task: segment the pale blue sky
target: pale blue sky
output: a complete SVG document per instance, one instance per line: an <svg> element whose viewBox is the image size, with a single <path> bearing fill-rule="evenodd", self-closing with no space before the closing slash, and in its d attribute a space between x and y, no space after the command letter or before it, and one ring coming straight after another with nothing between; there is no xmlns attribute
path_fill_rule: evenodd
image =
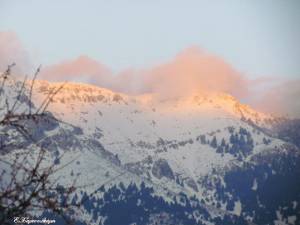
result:
<svg viewBox="0 0 300 225"><path fill-rule="evenodd" d="M258 0L240 1L208 1L128 0L65 1L61 0L0 0L0 31L10 30L16 32L26 48L32 53L35 63L51 64L67 59L71 59L84 54L96 59L107 65L115 71L130 67L146 67L170 60L179 52L188 47L196 45L223 58L237 69L253 78L260 76L282 76L292 78L300 78L300 1L294 0L262 1Z"/></svg>

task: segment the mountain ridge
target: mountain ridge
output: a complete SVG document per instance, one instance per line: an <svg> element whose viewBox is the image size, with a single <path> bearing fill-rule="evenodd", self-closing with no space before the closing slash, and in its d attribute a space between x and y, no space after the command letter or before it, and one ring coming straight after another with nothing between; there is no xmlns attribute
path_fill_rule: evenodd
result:
<svg viewBox="0 0 300 225"><path fill-rule="evenodd" d="M251 212L253 206L248 204L247 199L251 198L252 204L259 204L252 196L262 197L260 190L268 179L277 176L279 184L282 171L297 164L289 164L289 160L299 159L299 149L291 143L277 137L272 129L273 124L278 124L277 118L261 113L241 104L234 97L224 94L187 96L180 98L164 100L158 99L153 95L135 96L128 96L90 85L69 83L64 86L53 98L47 109L58 121L54 127L50 129L42 124L38 131L50 135L46 142L56 155L66 154L68 160L59 162L63 164L72 159L76 161L61 172L62 183L69 183L73 177L66 174L80 174L79 185L94 184L92 188L88 188L84 191L89 194L111 178L122 174L118 181L114 180L105 185L109 187L120 182L127 185L144 182L155 189L154 193L167 201L172 201L173 197L183 193L189 196L194 196L206 206L212 216L222 216L224 212L254 221L260 218ZM63 83L53 83L35 80L32 99L36 109L44 100L54 88L59 88ZM242 184L238 183L242 173L250 174L247 183L247 191L249 195L246 199L243 190L236 191ZM7 96L11 101L15 99L17 92L9 91ZM21 106L17 109L21 112L26 108ZM204 220L200 220L206 224L212 224ZM28 98L22 104L28 104ZM281 161L278 166L276 159ZM282 210L275 205L276 210ZM32 84L28 80L28 87ZM100 199L101 195L95 197Z"/></svg>

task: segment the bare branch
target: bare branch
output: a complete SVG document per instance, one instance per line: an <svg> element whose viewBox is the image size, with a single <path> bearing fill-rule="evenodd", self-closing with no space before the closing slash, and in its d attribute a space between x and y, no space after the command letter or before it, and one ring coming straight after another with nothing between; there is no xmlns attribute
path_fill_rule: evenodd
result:
<svg viewBox="0 0 300 225"><path fill-rule="evenodd" d="M19 102L22 95L25 89L25 84L27 80L27 76L25 76L24 81L23 79L22 85L19 91L18 90L18 94L10 111L12 112L10 113L14 113L15 112L15 108L18 102Z"/></svg>
<svg viewBox="0 0 300 225"><path fill-rule="evenodd" d="M47 150L42 146L42 142L39 142L32 137L29 128L25 126L28 121L33 121L38 124L41 118L46 117L45 111L57 93L63 88L64 84L56 89L52 89L37 111L32 114L32 98L34 83L40 70L40 66L36 71L32 80L29 93L29 110L19 114L16 113L17 107L22 104L20 100L25 91L26 87L27 77L24 78L20 88L15 85L17 96L10 109L10 104L7 98L4 100L6 108L0 109L4 114L0 120L0 129L14 128L15 134L30 144L26 146L19 141L20 146L10 144L7 146L13 147L9 156L16 156L11 160L0 159L0 163L2 163L3 167L0 172L0 224L10 224L13 217L31 215L32 210L36 209L42 210L49 210L60 215L65 218L64 212L68 211L71 207L70 198L76 189L76 179L70 187L59 188L58 185L59 176L56 180L49 177L55 176L57 171L62 169L71 164L74 160L60 167L56 168L57 166L53 163L47 166L45 161ZM6 72L1 75L2 80L0 92L0 96L4 95L6 82L11 73L11 68L16 64L10 64ZM6 146L1 137L1 151ZM15 150L21 149L22 155ZM58 158L60 159L65 155L63 154ZM33 158L28 159L31 155ZM15 136L10 137L15 139Z"/></svg>
<svg viewBox="0 0 300 225"><path fill-rule="evenodd" d="M30 90L29 97L30 103L29 110L29 114L31 114L32 106L31 104L32 100L32 93L34 85L36 79L38 74L39 74L41 68L41 64L37 69L32 80Z"/></svg>

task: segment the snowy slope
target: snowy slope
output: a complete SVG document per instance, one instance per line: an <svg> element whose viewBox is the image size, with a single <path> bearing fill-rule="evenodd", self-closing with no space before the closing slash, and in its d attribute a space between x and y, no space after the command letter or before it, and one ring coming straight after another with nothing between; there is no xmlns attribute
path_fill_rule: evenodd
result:
<svg viewBox="0 0 300 225"><path fill-rule="evenodd" d="M264 163L271 164L273 158L299 154L294 146L278 138L272 129L273 125L279 123L280 119L256 111L247 106L240 103L233 97L224 93L215 93L205 94L200 92L186 97L167 99L163 99L153 94L148 94L140 96L130 96L86 84L68 83L55 95L47 109L57 120L51 125L43 123L38 129L37 138L44 141L51 151L49 161L61 154L65 155L58 164L68 165L57 173L61 184L71 184L77 176L77 185L82 186L84 191L90 193L104 184L108 185L117 184L121 182L128 186L131 182L138 183L144 182L154 188L156 194L162 196L168 201L181 192L202 200L205 208L209 209L211 215L233 214L241 216L244 208L248 207L241 198L233 195L234 190L226 189L230 183L227 176L236 170L251 170ZM58 88L63 84L36 80L33 92L33 110L37 110L52 90ZM28 82L22 103L18 104L17 112L21 113L28 110L30 82ZM10 87L15 85L13 80L5 92L9 102L13 102L18 93ZM262 184L262 180L257 177L251 177L251 190L256 193ZM243 216L252 219L256 216L248 213ZM264 175L267 172L259 170ZM275 175L280 169L276 168Z"/></svg>
<svg viewBox="0 0 300 225"><path fill-rule="evenodd" d="M150 179L154 177L150 173L146 174L157 159L165 159L169 165L175 176L179 176L183 179L191 178L195 181L216 168L223 168L231 161L237 159L231 153L219 154L208 144L200 144L199 135L206 135L206 140L211 141L215 135L219 143L223 137L227 143L230 137L229 127L234 127L237 131L241 127L250 132L255 144L252 155L266 149L262 138L268 138L272 141L268 145L268 149L281 146L284 142L267 136L255 127L245 121L250 119L257 127L267 128L271 126L269 121L274 121L273 117L258 112L245 105L240 104L234 97L222 93L210 94L197 94L183 98L162 100L157 96L151 94L142 96L129 96L91 85L72 83L68 83L54 98L48 109L58 118L66 122L79 127L83 130L84 134L100 142L106 150L116 155L120 160L122 165L126 165L136 171L136 165L140 168L142 175ZM35 102L41 102L52 88L58 88L62 83L49 83L45 81L38 81L35 86ZM144 169L146 158L152 159L148 169Z"/></svg>

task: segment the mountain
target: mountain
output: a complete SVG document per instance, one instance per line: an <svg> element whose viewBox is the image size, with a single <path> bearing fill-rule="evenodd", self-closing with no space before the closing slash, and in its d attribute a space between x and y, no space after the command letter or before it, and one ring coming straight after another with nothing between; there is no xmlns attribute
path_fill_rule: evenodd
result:
<svg viewBox="0 0 300 225"><path fill-rule="evenodd" d="M278 118L258 112L225 93L204 93L200 91L188 96L173 98L163 98L154 94L148 94L140 96L130 96L90 85L75 83L67 83L54 97L48 107L47 122L39 122L38 127L31 127L37 139L45 144L50 152L50 157L56 158L60 155L64 155L57 164L69 164L58 173L62 186L72 182L74 174L78 175L78 186L85 186L74 196L74 200L86 199L83 209L79 212L78 223L95 224L263 224L300 224L300 151L296 138L300 131L295 128L294 132L289 132L290 120L286 118ZM36 80L33 91L33 108L37 109L54 88L59 88L62 84ZM24 93L24 105L28 105L28 93ZM9 91L7 97L13 101L15 94ZM97 190L93 198L88 195Z"/></svg>

